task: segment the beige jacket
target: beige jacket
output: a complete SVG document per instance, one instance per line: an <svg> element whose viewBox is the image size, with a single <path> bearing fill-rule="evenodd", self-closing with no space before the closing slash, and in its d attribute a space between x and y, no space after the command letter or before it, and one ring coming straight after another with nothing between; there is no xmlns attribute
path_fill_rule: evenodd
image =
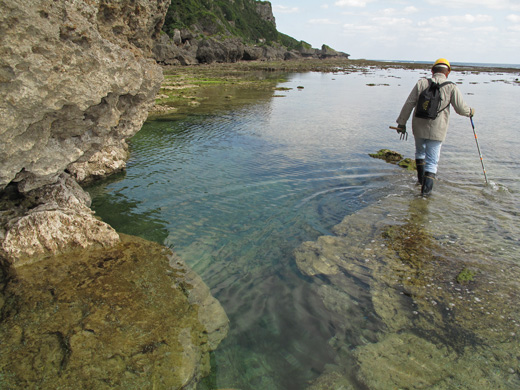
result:
<svg viewBox="0 0 520 390"><path fill-rule="evenodd" d="M464 101L461 93L454 83L443 86L441 89L441 104L439 109L442 110L439 114L435 120L418 118L414 116L412 120L412 128L414 136L426 139L441 141L445 140L449 122L450 110L450 103L457 114L470 117L470 108ZM415 107L421 92L427 88L429 83L427 77L419 80L411 92L401 111L399 116L396 121L400 125L405 125ZM432 80L440 84L444 83L447 79L445 75L441 73L437 73L433 75ZM448 105L447 109L442 109Z"/></svg>

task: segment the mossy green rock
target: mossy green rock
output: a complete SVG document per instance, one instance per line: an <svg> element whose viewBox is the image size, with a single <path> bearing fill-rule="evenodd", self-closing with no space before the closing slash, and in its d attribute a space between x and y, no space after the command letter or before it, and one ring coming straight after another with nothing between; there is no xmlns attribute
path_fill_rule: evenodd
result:
<svg viewBox="0 0 520 390"><path fill-rule="evenodd" d="M456 279L459 284L464 284L473 281L476 274L475 272L470 270L466 268L465 268L458 274Z"/></svg>
<svg viewBox="0 0 520 390"><path fill-rule="evenodd" d="M14 275L4 281L2 316L0 327L1 348L0 357L0 388L19 389L33 388L44 389L111 389L115 388L128 389L193 389L200 378L210 372L209 352L216 347L227 331L228 321L224 312L202 281L167 248L138 238L123 236L122 243L111 249L80 251L65 256L51 257L34 264L16 268Z"/></svg>
<svg viewBox="0 0 520 390"><path fill-rule="evenodd" d="M417 168L415 160L414 160L410 158L405 158L398 163L399 166L408 170L413 171L417 169Z"/></svg>
<svg viewBox="0 0 520 390"><path fill-rule="evenodd" d="M395 163L399 161L403 160L403 156L399 153L388 149L380 149L379 151L375 153L369 154L370 157L382 159L388 162Z"/></svg>

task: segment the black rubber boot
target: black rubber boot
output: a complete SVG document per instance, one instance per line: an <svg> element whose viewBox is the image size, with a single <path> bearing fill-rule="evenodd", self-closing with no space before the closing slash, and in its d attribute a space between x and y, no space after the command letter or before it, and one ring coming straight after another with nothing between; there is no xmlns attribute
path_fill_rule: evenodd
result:
<svg viewBox="0 0 520 390"><path fill-rule="evenodd" d="M429 172L425 172L421 190L421 194L424 196L428 196L431 194L433 187L434 181L436 177L437 176L433 173Z"/></svg>
<svg viewBox="0 0 520 390"><path fill-rule="evenodd" d="M418 184L422 185L423 183L424 174L425 164L425 159L416 159L416 165L418 181Z"/></svg>

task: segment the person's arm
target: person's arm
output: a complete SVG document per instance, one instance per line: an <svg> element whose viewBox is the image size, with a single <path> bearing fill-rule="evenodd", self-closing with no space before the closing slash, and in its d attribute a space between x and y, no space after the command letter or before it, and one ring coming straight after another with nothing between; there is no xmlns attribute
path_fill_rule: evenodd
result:
<svg viewBox="0 0 520 390"><path fill-rule="evenodd" d="M406 125L407 122L411 114L417 103L418 98L419 94L419 83L417 83L412 90L409 95L396 121L398 125L402 126Z"/></svg>
<svg viewBox="0 0 520 390"><path fill-rule="evenodd" d="M470 108L465 102L462 96L462 94L457 87L454 87L451 96L451 104L454 108L455 112L460 115L469 117L474 115L474 109Z"/></svg>

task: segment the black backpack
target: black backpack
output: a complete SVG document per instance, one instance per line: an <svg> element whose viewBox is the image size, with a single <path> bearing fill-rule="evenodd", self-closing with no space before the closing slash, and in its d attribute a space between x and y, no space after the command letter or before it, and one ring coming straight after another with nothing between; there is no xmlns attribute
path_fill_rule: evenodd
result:
<svg viewBox="0 0 520 390"><path fill-rule="evenodd" d="M441 102L441 98L440 89L444 86L453 82L447 81L441 84L434 82L430 79L428 79L429 86L425 90L420 93L417 104L415 110L415 116L419 118L428 119L436 119L438 114L449 106L449 102L443 109L439 110Z"/></svg>

